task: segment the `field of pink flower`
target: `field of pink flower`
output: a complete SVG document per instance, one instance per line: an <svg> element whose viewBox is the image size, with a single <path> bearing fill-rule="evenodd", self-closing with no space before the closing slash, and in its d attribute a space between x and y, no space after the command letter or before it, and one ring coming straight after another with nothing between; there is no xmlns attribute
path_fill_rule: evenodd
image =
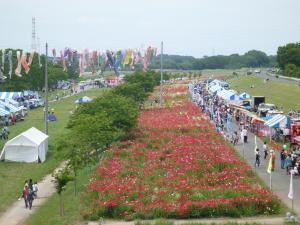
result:
<svg viewBox="0 0 300 225"><path fill-rule="evenodd" d="M175 104L171 107L149 109L142 112L139 118L139 126L137 139L118 143L109 149L105 157L91 178L90 183L82 197L85 203L82 212L85 217L90 218L105 217L130 219L139 218L156 218L160 217L173 218L192 218L222 216L246 216L262 214L274 214L280 211L280 201L266 188L261 186L250 166L241 160L230 146L215 132L214 128L195 105L187 99L180 104ZM184 90L181 86L179 91L186 94ZM174 88L169 88L174 92Z"/></svg>

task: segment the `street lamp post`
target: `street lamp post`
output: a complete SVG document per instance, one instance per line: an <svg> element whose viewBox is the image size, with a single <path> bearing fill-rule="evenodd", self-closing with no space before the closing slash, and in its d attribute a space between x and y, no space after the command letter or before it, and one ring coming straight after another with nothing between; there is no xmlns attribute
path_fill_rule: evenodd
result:
<svg viewBox="0 0 300 225"><path fill-rule="evenodd" d="M48 69L47 65L48 61L48 43L46 43L46 48L45 65L45 118L44 116L45 122L45 132L48 136Z"/></svg>

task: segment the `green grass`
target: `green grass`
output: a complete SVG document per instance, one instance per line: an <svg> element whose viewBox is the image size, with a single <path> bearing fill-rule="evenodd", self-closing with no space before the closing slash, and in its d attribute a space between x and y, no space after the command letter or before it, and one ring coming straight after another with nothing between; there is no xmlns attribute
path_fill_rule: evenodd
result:
<svg viewBox="0 0 300 225"><path fill-rule="evenodd" d="M49 147L47 159L43 164L31 163L0 162L0 194L1 198L0 205L0 213L2 212L20 197L25 180L31 178L35 181L39 181L47 174L51 173L63 160L64 152L57 152L56 147L57 143L62 135L67 132L66 125L68 121L71 111L75 109L76 105L74 101L80 97L86 95L92 98L94 98L101 95L103 89L92 89L59 101L49 103L50 110L53 108L58 120L55 122L49 122ZM33 126L44 132L43 109L39 107L38 109L30 110L28 114L23 122L19 122L15 125L10 127L10 133L9 138L13 138L22 132ZM1 139L0 144L1 150L5 143L5 142Z"/></svg>
<svg viewBox="0 0 300 225"><path fill-rule="evenodd" d="M76 197L74 194L74 183L70 182L67 186L65 192L63 192L64 206L65 212L65 216L61 217L59 213L59 209L60 204L59 197L57 193L53 194L45 203L45 204L36 211L26 222L27 225L34 225L38 224L49 225L59 225L76 224L77 221L81 221L82 219L80 212L81 203L80 205L81 199L79 192ZM80 171L77 178L77 183L78 191L81 192L84 188L88 181L90 173L94 171L95 167L93 168L86 168Z"/></svg>
<svg viewBox="0 0 300 225"><path fill-rule="evenodd" d="M230 83L232 89L242 92L245 91L252 95L261 95L266 97L266 102L275 104L277 107L282 108L286 113L292 109L300 109L300 88L295 84L283 83L276 81L269 81L266 83L264 83L262 78L251 75L252 76L238 76L227 81ZM254 84L254 88L249 87Z"/></svg>

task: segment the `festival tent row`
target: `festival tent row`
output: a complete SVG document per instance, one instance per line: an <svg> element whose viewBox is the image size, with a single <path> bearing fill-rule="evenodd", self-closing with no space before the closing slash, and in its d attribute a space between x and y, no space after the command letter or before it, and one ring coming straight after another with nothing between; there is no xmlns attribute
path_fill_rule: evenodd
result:
<svg viewBox="0 0 300 225"><path fill-rule="evenodd" d="M16 99L22 97L23 97L23 93L21 92L0 92L0 99L4 100L7 99Z"/></svg>
<svg viewBox="0 0 300 225"><path fill-rule="evenodd" d="M216 94L220 98L224 100L229 106L237 110L242 116L244 120L248 122L251 126L252 131L262 136L268 136L272 135L275 131L274 129L279 128L283 129L288 126L288 120L287 116L280 114L263 118L258 117L255 113L248 111L248 107L242 105L245 101L250 99L252 97L248 93L244 92L240 94L233 90L227 90L224 86L224 82L215 80L208 85L208 92L211 94Z"/></svg>
<svg viewBox="0 0 300 225"><path fill-rule="evenodd" d="M34 127L33 127L20 134L7 142L6 142L0 155L1 160L17 162L29 162L27 163L36 162L45 162L48 148L48 136Z"/></svg>

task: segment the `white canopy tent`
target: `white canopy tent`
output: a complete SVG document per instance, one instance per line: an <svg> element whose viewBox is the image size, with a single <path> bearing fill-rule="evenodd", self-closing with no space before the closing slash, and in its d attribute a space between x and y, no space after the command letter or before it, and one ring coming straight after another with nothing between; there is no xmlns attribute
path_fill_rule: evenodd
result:
<svg viewBox="0 0 300 225"><path fill-rule="evenodd" d="M217 96L225 100L230 100L232 101L236 99L237 97L236 98L236 93L234 91L230 90L222 90L218 92L217 91Z"/></svg>
<svg viewBox="0 0 300 225"><path fill-rule="evenodd" d="M9 161L22 162L29 162L27 163L36 162L43 162L46 160L46 156L48 148L48 136L34 127L33 127L10 140L5 144L0 156L1 160Z"/></svg>
<svg viewBox="0 0 300 225"><path fill-rule="evenodd" d="M211 93L215 93L215 92L223 90L223 88L222 87L218 85L213 85L215 86L211 86L209 89L210 94Z"/></svg>

